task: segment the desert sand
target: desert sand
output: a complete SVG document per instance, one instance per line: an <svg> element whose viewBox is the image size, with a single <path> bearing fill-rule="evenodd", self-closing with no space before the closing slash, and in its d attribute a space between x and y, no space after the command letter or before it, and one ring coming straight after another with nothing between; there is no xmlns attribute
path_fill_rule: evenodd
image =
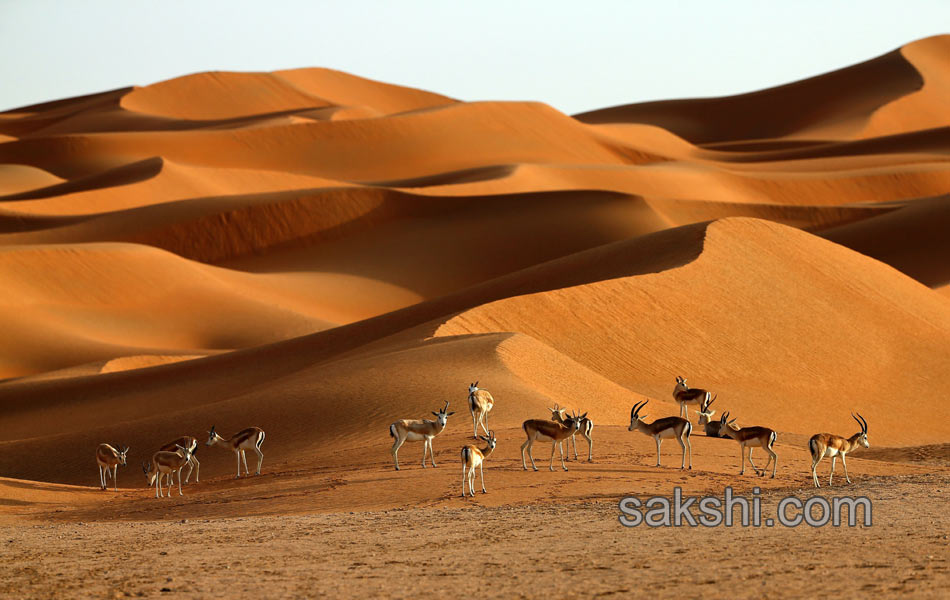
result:
<svg viewBox="0 0 950 600"><path fill-rule="evenodd" d="M750 95L620 105L571 117L539 102L471 102L319 68L265 73L213 72L14 109L0 115L0 595L27 597L207 596L229 590L266 597L420 596L455 595L587 597L597 595L788 597L859 591L939 597L950 583L944 500L950 481L950 414L943 390L950 367L950 35L920 40L858 65ZM868 495L875 503L875 524L857 528L622 528L617 521L620 497L672 494L674 485L688 493L721 496L726 485L746 494L759 485L769 506L785 495ZM738 444L693 432L693 470L679 471L679 446L668 440L657 468L653 440L627 430L631 405L648 398L649 419L679 414L671 393L678 374L718 395L717 409L778 432L776 479L739 475ZM547 416L554 403L588 413L594 422L593 463L570 460L568 472L547 470L551 446L535 445L538 473L521 470L522 421ZM462 500L459 449L473 440L466 388L477 379L497 400L488 420L500 443L484 467L488 494ZM170 499L155 499L139 467L160 445L183 434L200 438L201 479ZM807 440L813 433L855 434L854 410L868 419L871 448L854 452L848 487L839 463L834 487L812 488ZM388 426L397 419L427 417L447 400L455 413L434 445L438 469L420 467L421 443L401 448L402 471L393 471ZM234 480L234 454L202 445L211 426L226 435L252 425L266 430L262 475ZM130 446L129 465L119 468L118 492L99 490L94 450L101 441ZM826 483L830 460L818 468Z"/></svg>

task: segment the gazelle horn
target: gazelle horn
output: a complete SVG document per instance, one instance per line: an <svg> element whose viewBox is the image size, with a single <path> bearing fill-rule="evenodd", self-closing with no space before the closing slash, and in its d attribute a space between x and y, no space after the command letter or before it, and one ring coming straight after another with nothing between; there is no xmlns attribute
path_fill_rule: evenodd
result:
<svg viewBox="0 0 950 600"><path fill-rule="evenodd" d="M856 417L854 413L852 413L852 416L856 422L858 422L861 427L863 433L867 433L867 425L866 421L862 422L863 418L859 413ZM861 417L860 420L858 417Z"/></svg>

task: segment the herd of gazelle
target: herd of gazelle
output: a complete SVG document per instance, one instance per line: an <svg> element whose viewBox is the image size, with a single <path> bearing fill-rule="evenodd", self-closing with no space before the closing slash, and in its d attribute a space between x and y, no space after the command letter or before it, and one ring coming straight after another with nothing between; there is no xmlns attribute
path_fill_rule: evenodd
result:
<svg viewBox="0 0 950 600"><path fill-rule="evenodd" d="M730 438L739 443L741 463L740 475L744 474L747 447L749 463L757 475L764 476L771 463L773 479L777 469L777 456L773 449L777 433L767 427L738 427L726 411L717 422L712 419L715 412L711 407L717 398L704 389L689 388L685 378L677 376L673 396L680 409L680 415L660 418L648 424L640 411L650 400L637 403L631 410L629 431L636 431L655 438L657 453L657 466L661 466L660 450L663 439L676 439L682 450L681 469L692 468L690 436L693 427L687 417L689 404L697 404L698 424L703 426L707 437ZM554 471L554 452L559 449L562 468L567 471L562 443L574 441L574 459L578 459L575 435L580 433L588 442L588 462L592 462L592 421L585 414L577 415L555 405L550 420L528 419L522 424L526 439L521 448L523 470L527 470L526 453L533 469L537 471L531 450L536 441L552 443L549 470ZM487 426L487 416L494 406L494 399L488 391L478 388L478 381L469 385L468 403L473 422L473 436L487 443L483 449L468 444L461 449L463 473L462 494L466 498L466 483L470 494L474 496L475 468L480 470L483 493L487 493L484 483L483 463L494 451L497 441L494 434ZM156 497L164 497L162 477L167 481L169 498L176 474L181 495L181 471L186 466L190 467L184 481L189 482L193 470L198 483L200 465L195 454L199 442L195 437L183 436L162 446L142 468L149 486L156 485ZM399 420L390 425L389 432L394 441L391 451L396 470L400 470L397 452L405 442L424 441L422 467L426 467L426 455L436 468L432 440L445 430L449 413L447 400L441 410L432 412L436 419ZM832 457L829 486L832 482L837 456L841 456L847 482L851 483L847 472L846 455L858 447L869 448L866 420L860 415L853 416L862 430L848 438L826 433L815 434L809 441L814 485L820 488L816 468L823 457ZM237 460L237 478L241 475L242 458L246 477L250 475L245 452L250 449L258 455L256 474L260 475L263 458L261 447L265 437L264 431L256 427L247 428L228 438L221 437L212 426L205 446L219 445L234 452ZM106 479L111 476L117 492L117 466L126 465L127 446L100 444L96 452L101 489L107 489ZM752 462L752 449L762 447L770 458L761 470ZM478 435L479 424L486 435Z"/></svg>
<svg viewBox="0 0 950 600"><path fill-rule="evenodd" d="M764 476L771 463L773 479L777 470L777 456L774 450L777 433L767 427L739 427L726 411L717 422L713 417L716 410L711 407L718 397L703 389L689 388L685 378L677 376L672 396L680 408L680 416L663 417L648 423L640 412L650 400L637 403L631 410L629 431L637 431L655 439L657 452L657 466L661 466L660 450L663 439L675 439L682 448L681 469L692 469L690 435L693 427L687 417L689 404L697 404L698 424L703 426L707 437L733 439L739 444L741 464L740 475L744 474L746 457L757 475ZM549 470L554 471L554 452L559 451L562 468L567 472L562 445L566 440L570 454L570 441L574 440L574 459L578 459L575 435L581 433L588 442L588 462L592 462L592 436L593 422L585 414L577 415L555 404L550 420L528 419L521 425L527 437L521 448L523 470L527 470L526 454L533 470L537 471L531 450L536 441L552 443ZM473 422L473 436L487 443L484 448L466 444L461 450L462 466L462 496L474 495L475 468L480 470L483 493L487 493L484 483L483 463L493 452L497 443L494 432L487 428L487 416L494 406L494 399L488 391L478 388L478 381L469 385L468 403ZM397 451L406 441L424 441L422 465L425 469L427 455L435 468L432 440L445 430L449 413L447 400L442 409L432 413L437 419L399 420L390 425L390 436L395 439L391 451L396 470L400 470ZM832 478L836 459L839 454L845 467L845 475L849 483L845 458L846 454L859 446L869 447L866 421L859 415L855 418L863 430L849 438L823 433L812 437L808 445L813 459L812 472L816 487L820 487L815 469L823 457L832 456ZM752 461L752 450L760 446L769 455L766 464L760 469ZM479 425L486 435L479 435Z"/></svg>
<svg viewBox="0 0 950 600"><path fill-rule="evenodd" d="M188 466L185 483L189 482L191 474L195 473L197 484L200 473L200 463L195 455L198 445L198 440L190 436L182 436L162 446L153 454L150 462L142 462L142 468L148 485L156 487L156 497L166 497L161 485L164 478L168 485L167 496L171 498L171 488L176 478L178 482L179 495L183 495L181 485L182 470ZM258 458L256 474L260 475L263 456L261 449L265 436L263 429L255 427L245 429L228 438L224 438L215 432L215 426L208 433L207 446L219 445L236 453L238 465L237 475L239 479L242 457L244 462L245 474L249 475L245 453L248 450L254 451ZM106 475L112 476L116 492L115 478L118 465L126 465L127 445L119 448L103 443L97 447L96 458L100 473L100 489L106 489Z"/></svg>

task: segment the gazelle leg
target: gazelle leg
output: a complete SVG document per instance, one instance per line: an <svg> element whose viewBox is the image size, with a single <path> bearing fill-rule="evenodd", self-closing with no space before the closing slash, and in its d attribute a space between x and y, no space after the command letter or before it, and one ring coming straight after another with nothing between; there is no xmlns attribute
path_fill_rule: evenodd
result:
<svg viewBox="0 0 950 600"><path fill-rule="evenodd" d="M471 414L472 414L473 422L473 436L476 440L478 438L477 434L478 418L476 414L476 411L473 410Z"/></svg>
<svg viewBox="0 0 950 600"><path fill-rule="evenodd" d="M200 463L194 455L192 455L192 461L195 469L196 481L197 484L199 482L200 468ZM189 476L190 478L190 471ZM186 481L187 484L187 478Z"/></svg>
<svg viewBox="0 0 950 600"><path fill-rule="evenodd" d="M845 454L841 454L842 462L844 469L847 483L851 484L852 483L850 480L847 469L846 460L846 456Z"/></svg>
<svg viewBox="0 0 950 600"><path fill-rule="evenodd" d="M752 457L752 453L754 448L751 446L749 446L749 456L748 456L750 464L754 470L756 474L760 474L760 470L755 466ZM764 474L764 470L763 470L761 474Z"/></svg>
<svg viewBox="0 0 950 600"><path fill-rule="evenodd" d="M430 438L428 441L429 445L429 455L431 463L433 468L436 468L437 466L434 459L434 451L432 443L434 441Z"/></svg>
<svg viewBox="0 0 950 600"><path fill-rule="evenodd" d="M745 457L745 446L740 444L740 453L742 464L741 466L740 475L744 475Z"/></svg>
<svg viewBox="0 0 950 600"><path fill-rule="evenodd" d="M426 458L429 448L429 440L425 438L423 439L424 445L424 451L422 459L422 467L426 469Z"/></svg>
<svg viewBox="0 0 950 600"><path fill-rule="evenodd" d="M487 493L484 482L483 463L480 463L479 467L480 469L482 487L483 493Z"/></svg>
<svg viewBox="0 0 950 600"><path fill-rule="evenodd" d="M770 458L772 459L773 467L773 472L771 478L774 478L776 473L777 467L777 455L770 446L766 448L770 454Z"/></svg>
<svg viewBox="0 0 950 600"><path fill-rule="evenodd" d="M689 470L693 469L692 468L691 455L691 443L688 435L684 435L683 439L685 443L688 454L689 460Z"/></svg>
<svg viewBox="0 0 950 600"><path fill-rule="evenodd" d="M462 469L462 495L464 499L466 497L466 493L465 489L467 476L465 464L463 460Z"/></svg>
<svg viewBox="0 0 950 600"><path fill-rule="evenodd" d="M576 434L572 435L570 439L573 443L574 456L574 460L577 461L578 459L578 454L576 446Z"/></svg>
<svg viewBox="0 0 950 600"><path fill-rule="evenodd" d="M831 486L835 469L837 455L833 456L832 455L831 471L829 479L829 486Z"/></svg>
<svg viewBox="0 0 950 600"><path fill-rule="evenodd" d="M820 486L817 475L816 468L819 463L823 457L823 453L817 458L813 459L812 469L813 477L814 484L816 488L820 488Z"/></svg>
<svg viewBox="0 0 950 600"><path fill-rule="evenodd" d="M259 447L253 448L258 456L258 463L256 472L256 476L261 474L261 469L263 458L263 453Z"/></svg>
<svg viewBox="0 0 950 600"><path fill-rule="evenodd" d="M681 470L685 470L686 456L686 446L681 436L676 438L681 447L682 455L681 466Z"/></svg>
<svg viewBox="0 0 950 600"><path fill-rule="evenodd" d="M181 496L183 495L181 485L181 468L179 468L177 472L178 475L177 480L178 478L179 495ZM169 491L169 496L170 494L170 489Z"/></svg>
<svg viewBox="0 0 950 600"><path fill-rule="evenodd" d="M662 440L659 436L655 438L657 450L657 465L655 466L661 466L660 456L660 452Z"/></svg>
<svg viewBox="0 0 950 600"><path fill-rule="evenodd" d="M562 449L561 451L561 446L559 445L558 447L560 451L560 456L562 464L562 467L566 472L568 469L565 463L565 459L564 454ZM553 451L552 454L553 456Z"/></svg>
<svg viewBox="0 0 950 600"><path fill-rule="evenodd" d="M244 463L245 473L246 476L249 476L249 471L246 459L246 452L243 448L241 451L242 458Z"/></svg>
<svg viewBox="0 0 950 600"><path fill-rule="evenodd" d="M486 436L489 436L489 431L487 427L487 412L481 413L479 421Z"/></svg>
<svg viewBox="0 0 950 600"><path fill-rule="evenodd" d="M235 451L235 452L237 460L237 473L236 478L239 478L240 476L241 458L240 451L236 450Z"/></svg>
<svg viewBox="0 0 950 600"><path fill-rule="evenodd" d="M521 451L523 466L523 470L527 470L525 458L526 448L530 455L530 444L531 440L529 439L523 443L521 447ZM533 458L532 460L532 466L533 464Z"/></svg>
<svg viewBox="0 0 950 600"><path fill-rule="evenodd" d="M103 473L103 469L102 465L96 465L98 466L100 481L100 490L105 489L105 486Z"/></svg>
<svg viewBox="0 0 950 600"><path fill-rule="evenodd" d="M549 470L554 471L553 462L555 451L555 449L560 447L559 443L556 441L552 443L552 449ZM562 464L563 462L563 450L562 452Z"/></svg>
<svg viewBox="0 0 950 600"><path fill-rule="evenodd" d="M592 438L589 434L585 433L584 432L584 437L586 438L588 445L589 454L588 458L588 462L592 462Z"/></svg>
<svg viewBox="0 0 950 600"><path fill-rule="evenodd" d="M768 468L769 464L773 463L772 462L773 454L767 446L763 449L769 454L767 462L763 467L761 475L764 476Z"/></svg>
<svg viewBox="0 0 950 600"><path fill-rule="evenodd" d="M118 464L117 464L113 466L113 477L112 475L114 486L114 491L118 492L117 491L117 470Z"/></svg>
<svg viewBox="0 0 950 600"><path fill-rule="evenodd" d="M393 457L395 465L395 470L400 470L398 459L398 451L405 441L406 440L396 437L392 448L391 453Z"/></svg>

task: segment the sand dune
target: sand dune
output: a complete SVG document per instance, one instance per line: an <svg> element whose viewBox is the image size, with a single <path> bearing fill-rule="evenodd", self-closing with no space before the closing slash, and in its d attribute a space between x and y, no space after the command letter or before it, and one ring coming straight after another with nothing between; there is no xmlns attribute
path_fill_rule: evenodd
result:
<svg viewBox="0 0 950 600"><path fill-rule="evenodd" d="M577 115L578 120L589 123L643 123L662 127L693 143L725 148L738 141L749 147L750 142L841 140L879 136L946 125L947 96L943 93L948 81L946 51L950 36L945 35L919 41L861 64L783 86L739 96L656 102L603 109Z"/></svg>
<svg viewBox="0 0 950 600"><path fill-rule="evenodd" d="M853 406L880 424L879 443L895 445L944 439L946 428L926 418L940 409L941 401L925 391L950 368L943 350L950 341L950 316L945 302L922 285L863 256L797 231L759 221L723 220L708 227L703 251L696 261L672 271L505 299L466 311L439 328L437 336L517 330L546 343L606 377L647 396L665 399L670 393L673 372L689 372L705 387L721 391L722 404L756 422L770 421L787 431L806 433L827 423L829 413L838 413L843 426ZM875 407L874 397L915 398L895 411ZM911 431L899 425L909 419L922 424ZM816 342L824 333L834 331L834 341ZM795 410L776 415L776 406L795 406ZM602 349L609 344L614 350L605 354Z"/></svg>
<svg viewBox="0 0 950 600"><path fill-rule="evenodd" d="M922 40L861 64L777 88L731 97L618 106L571 117L538 102L467 102L323 68L261 73L214 72L30 106L0 114L0 373L0 476L0 511L43 510L56 501L82 515L106 505L84 491L95 483L92 451L102 440L130 445L131 464L119 476L128 498L109 505L120 518L139 518L138 464L170 437L258 425L267 431L265 471L280 491L264 493L259 482L229 484L234 456L220 449L199 450L211 491L196 509L222 516L361 507L438 506L455 501L414 474L400 480L390 473L388 424L398 418L424 417L448 400L456 413L436 450L440 461L452 461L471 433L465 392L476 379L499 400L489 423L504 439L498 505L544 502L545 487L520 478L520 423L557 403L588 412L597 425L595 454L602 462L556 490L554 497L607 498L630 486L663 491L667 474L647 470L653 441L624 431L632 403L648 397L651 418L677 413L670 394L676 374L719 394L719 409L779 431L784 470L771 487L807 485L805 441L815 431L852 432L851 410L867 416L875 452L859 469L883 477L939 468L950 431L937 388L950 374L950 276L947 238L950 149L948 35ZM699 491L732 482L734 446L697 436L697 469L686 484ZM417 467L419 445L404 450L405 463Z"/></svg>

